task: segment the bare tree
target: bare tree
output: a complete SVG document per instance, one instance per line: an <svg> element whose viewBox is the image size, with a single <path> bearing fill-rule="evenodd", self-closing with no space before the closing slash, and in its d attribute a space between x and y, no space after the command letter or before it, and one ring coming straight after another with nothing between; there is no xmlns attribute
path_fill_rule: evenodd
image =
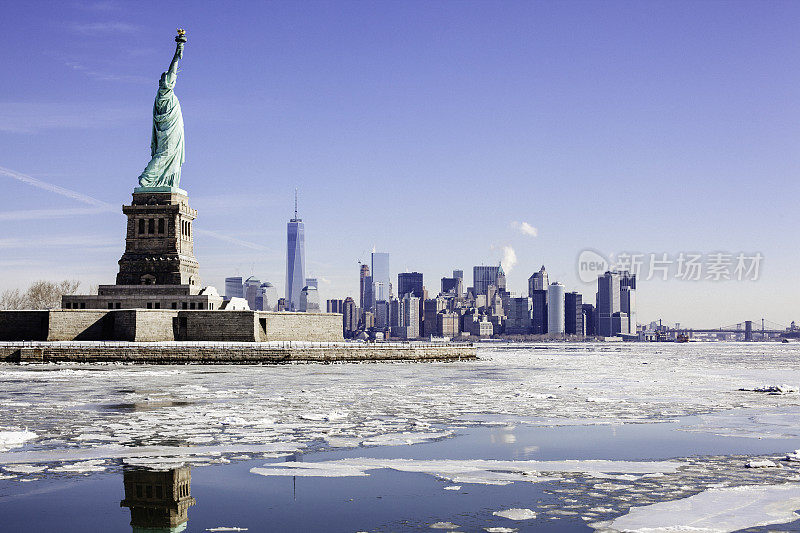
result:
<svg viewBox="0 0 800 533"><path fill-rule="evenodd" d="M26 308L24 295L18 288L5 290L0 296L0 309L5 310L22 309Z"/></svg>
<svg viewBox="0 0 800 533"><path fill-rule="evenodd" d="M24 293L17 289L11 289L3 292L0 296L0 309L53 309L60 308L62 296L68 294L74 294L80 285L80 282L75 280L65 280L58 282L52 282L43 280L39 280L30 285Z"/></svg>

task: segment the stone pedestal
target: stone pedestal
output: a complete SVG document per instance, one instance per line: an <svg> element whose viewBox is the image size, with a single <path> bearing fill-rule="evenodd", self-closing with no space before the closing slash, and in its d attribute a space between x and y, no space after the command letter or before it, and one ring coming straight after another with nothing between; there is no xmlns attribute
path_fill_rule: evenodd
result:
<svg viewBox="0 0 800 533"><path fill-rule="evenodd" d="M189 207L187 195L181 189L151 190L139 188L134 191L132 204L123 206L123 213L128 217L125 252L119 261L119 272L116 278L116 285L186 285L199 290L200 282L198 263L193 254L193 240L192 223L198 213Z"/></svg>
<svg viewBox="0 0 800 533"><path fill-rule="evenodd" d="M185 526L180 527L188 521L188 508L195 505L196 501L191 495L191 474L188 466L165 471L152 471L140 469L129 469L124 471L123 476L125 499L120 502L120 507L129 507L131 515L131 525L134 531L160 532L184 531Z"/></svg>

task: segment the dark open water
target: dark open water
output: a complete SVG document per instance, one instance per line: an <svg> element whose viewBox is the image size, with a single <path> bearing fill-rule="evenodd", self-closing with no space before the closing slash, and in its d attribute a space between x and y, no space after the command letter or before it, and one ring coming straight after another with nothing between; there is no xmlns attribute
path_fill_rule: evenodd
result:
<svg viewBox="0 0 800 533"><path fill-rule="evenodd" d="M559 499L549 491L558 483L514 483L503 486L463 484L460 491L442 490L448 483L426 474L376 470L366 477L335 478L285 477L265 477L249 473L251 467L264 465L264 459L191 469L191 495L198 502L188 510L188 522L177 528L145 529L131 525L131 510L119 505L124 496L123 472L54 477L51 473L36 481L0 480L0 532L126 532L149 533L175 531L199 532L222 526L248 528L249 532L276 531L295 532L312 531L337 532L376 531L443 531L429 528L433 522L451 522L460 526L458 531L482 531L486 527L512 527L523 531L564 532L593 531L578 517L551 518L543 515L534 520L513 521L491 515L493 511L515 507L535 509L542 505L558 505ZM800 447L800 442L784 439L757 439L724 437L675 430L690 419L678 423L540 428L519 426L515 428L464 428L456 438L409 446L348 449L339 451L311 453L297 459L311 461L358 457L427 459L470 459L539 460L586 459L650 460L699 455L763 454L782 453ZM768 530L800 531L800 521Z"/></svg>

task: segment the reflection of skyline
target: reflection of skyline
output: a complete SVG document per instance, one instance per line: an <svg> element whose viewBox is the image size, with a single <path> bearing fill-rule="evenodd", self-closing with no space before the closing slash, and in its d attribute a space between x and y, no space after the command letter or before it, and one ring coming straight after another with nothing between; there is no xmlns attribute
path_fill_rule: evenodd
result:
<svg viewBox="0 0 800 533"><path fill-rule="evenodd" d="M197 503L191 495L191 473L189 467L184 466L166 471L156 471L144 469L125 469L123 476L125 498L119 505L130 509L133 533L177 533L186 530L188 519L188 508Z"/></svg>

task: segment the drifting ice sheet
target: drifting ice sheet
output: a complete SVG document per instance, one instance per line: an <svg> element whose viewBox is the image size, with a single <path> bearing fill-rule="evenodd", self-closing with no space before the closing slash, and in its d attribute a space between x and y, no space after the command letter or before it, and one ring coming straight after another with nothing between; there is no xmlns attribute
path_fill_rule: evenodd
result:
<svg viewBox="0 0 800 533"><path fill-rule="evenodd" d="M404 472L426 473L454 483L469 483L503 485L517 481L536 482L550 481L558 478L540 476L539 472L577 472L582 473L613 472L636 473L675 472L681 463L662 461L646 462L590 460L544 461L457 460L430 460L350 458L332 461L277 463L269 463L259 468L251 468L251 473L267 476L342 477L368 475L367 471L386 468Z"/></svg>
<svg viewBox="0 0 800 533"><path fill-rule="evenodd" d="M0 452L6 451L12 448L21 446L26 442L37 438L37 434L31 431L25 430L4 430L0 432Z"/></svg>
<svg viewBox="0 0 800 533"><path fill-rule="evenodd" d="M526 508L525 509L517 508L509 509L498 511L493 512L493 515L505 518L512 520L526 520L535 519L537 515L536 512Z"/></svg>
<svg viewBox="0 0 800 533"><path fill-rule="evenodd" d="M628 514L609 522L593 524L596 529L609 528L619 531L645 531L649 533L684 531L715 533L725 533L751 527L763 526L791 522L800 517L795 511L800 508L800 484L790 484L767 486L747 486L732 488L711 489L687 498L640 507L633 507Z"/></svg>

